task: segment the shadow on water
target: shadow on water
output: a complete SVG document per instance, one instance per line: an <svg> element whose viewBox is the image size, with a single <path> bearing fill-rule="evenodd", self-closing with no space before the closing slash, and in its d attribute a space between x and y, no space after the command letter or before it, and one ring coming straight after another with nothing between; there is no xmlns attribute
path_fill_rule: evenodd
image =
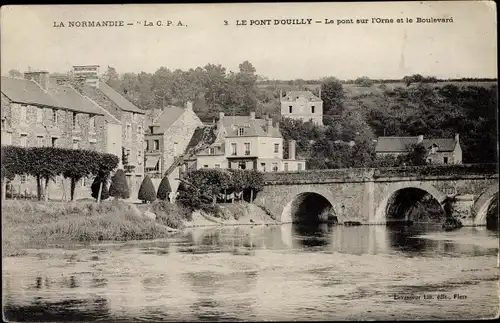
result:
<svg viewBox="0 0 500 323"><path fill-rule="evenodd" d="M326 246L330 244L330 240L329 238L332 227L333 226L325 223L315 222L307 223L301 222L299 223L294 223L292 226L293 234L300 245L305 248L312 247L322 247Z"/></svg>

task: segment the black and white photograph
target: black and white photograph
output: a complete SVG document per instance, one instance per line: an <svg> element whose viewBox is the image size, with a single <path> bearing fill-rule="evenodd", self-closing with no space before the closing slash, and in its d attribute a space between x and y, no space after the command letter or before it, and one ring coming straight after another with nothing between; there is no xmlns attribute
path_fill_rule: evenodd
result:
<svg viewBox="0 0 500 323"><path fill-rule="evenodd" d="M494 1L378 1L374 2L316 2L59 5L5 5L0 8L1 127L2 316L5 322L140 322L461 320L498 319L500 311L499 285L497 11Z"/></svg>

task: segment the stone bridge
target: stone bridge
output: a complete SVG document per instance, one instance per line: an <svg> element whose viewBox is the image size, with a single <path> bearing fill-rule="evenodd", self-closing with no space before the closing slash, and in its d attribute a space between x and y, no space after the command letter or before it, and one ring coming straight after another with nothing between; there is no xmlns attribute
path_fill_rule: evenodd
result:
<svg viewBox="0 0 500 323"><path fill-rule="evenodd" d="M278 172L264 174L265 184L263 190L258 193L254 202L264 208L282 223L313 220L313 217L323 221L329 213L337 216L339 222L356 221L365 224L386 224L389 220L389 209L396 207L398 214L407 214L416 201L425 197L436 200L444 215L459 217L464 225L485 225L488 208L498 196L498 169L496 164L469 164L463 165L403 167L393 168L376 168L313 170L294 172ZM305 214L305 218L298 218Z"/></svg>

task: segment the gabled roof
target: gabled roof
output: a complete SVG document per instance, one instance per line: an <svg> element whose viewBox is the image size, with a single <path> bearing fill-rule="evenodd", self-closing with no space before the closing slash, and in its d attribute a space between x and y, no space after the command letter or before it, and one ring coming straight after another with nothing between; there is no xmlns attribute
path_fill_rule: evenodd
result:
<svg viewBox="0 0 500 323"><path fill-rule="evenodd" d="M418 143L418 136L413 137L379 137L376 146L375 151L381 153L398 153L407 152L407 146ZM434 143L438 147L437 151L440 152L448 151L452 151L455 149L456 143L455 139L445 138L437 138L435 139L424 139L422 143L426 149L431 149Z"/></svg>
<svg viewBox="0 0 500 323"><path fill-rule="evenodd" d="M145 114L145 111L137 107L132 103L104 82L99 82L98 89L102 92L122 110L141 114Z"/></svg>
<svg viewBox="0 0 500 323"><path fill-rule="evenodd" d="M306 100L311 101L321 101L321 100L318 96L314 95L311 91L291 91L286 94L286 95L283 99L283 100L290 101L294 101L299 97L304 97Z"/></svg>
<svg viewBox="0 0 500 323"><path fill-rule="evenodd" d="M70 86L61 85L53 84L51 81L48 86L48 93L69 110L91 114L101 115L105 115L103 111L97 107L90 101Z"/></svg>
<svg viewBox="0 0 500 323"><path fill-rule="evenodd" d="M377 152L385 152L389 153L392 152L406 152L408 146L413 144L417 144L418 140L417 136L413 137L380 137L378 138L375 150Z"/></svg>
<svg viewBox="0 0 500 323"><path fill-rule="evenodd" d="M166 132L174 123L185 111L185 109L181 107L173 106L169 106L164 108L162 112L154 119L151 125L156 124L160 126L154 129L154 134L162 134Z"/></svg>
<svg viewBox="0 0 500 323"><path fill-rule="evenodd" d="M455 139L447 138L439 138L437 139L424 139L423 142L424 147L428 149L432 148L433 145L436 145L438 149L436 150L439 152L445 152L454 151L455 149L456 143Z"/></svg>
<svg viewBox="0 0 500 323"><path fill-rule="evenodd" d="M226 132L226 137L238 137L238 129L243 127L244 131L244 135L241 137L253 137L257 136L262 137L268 137L281 138L282 136L280 132L278 127L273 126L271 135L267 133L267 121L263 119L252 119L248 116L224 116L222 123Z"/></svg>
<svg viewBox="0 0 500 323"><path fill-rule="evenodd" d="M67 109L69 108L57 101L39 86L36 82L29 80L18 78L14 78L2 76L1 79L1 92L13 102L17 103L51 107L63 109Z"/></svg>

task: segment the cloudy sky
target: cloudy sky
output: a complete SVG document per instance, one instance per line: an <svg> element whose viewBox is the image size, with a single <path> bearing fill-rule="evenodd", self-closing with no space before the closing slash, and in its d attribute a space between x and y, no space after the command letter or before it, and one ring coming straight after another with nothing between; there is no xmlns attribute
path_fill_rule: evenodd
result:
<svg viewBox="0 0 500 323"><path fill-rule="evenodd" d="M172 69L187 69L211 63L221 64L231 70L237 71L239 63L248 60L256 67L257 73L273 79L310 79L328 76L349 79L364 76L375 78L399 78L407 74L416 73L444 78L465 77L497 77L496 16L494 2L444 2L431 1L425 2L361 3L215 4L164 5L38 6L3 6L1 13L1 66L3 76L9 70L45 69L51 72L67 72L72 65L99 64L103 72L109 64L120 72L153 72L162 65ZM407 18L453 18L453 23L444 23L336 24L337 19L351 19L392 18ZM85 21L100 21L104 20L125 21L125 27L101 28L67 28L68 21ZM180 20L186 27L145 27L136 23L146 21L169 20L176 24ZM237 20L273 19L271 26L235 26ZM312 25L274 25L274 19L303 19L312 19ZM66 28L54 28L54 23L65 23ZM325 19L332 19L334 24L325 24ZM226 19L230 25L223 25Z"/></svg>

